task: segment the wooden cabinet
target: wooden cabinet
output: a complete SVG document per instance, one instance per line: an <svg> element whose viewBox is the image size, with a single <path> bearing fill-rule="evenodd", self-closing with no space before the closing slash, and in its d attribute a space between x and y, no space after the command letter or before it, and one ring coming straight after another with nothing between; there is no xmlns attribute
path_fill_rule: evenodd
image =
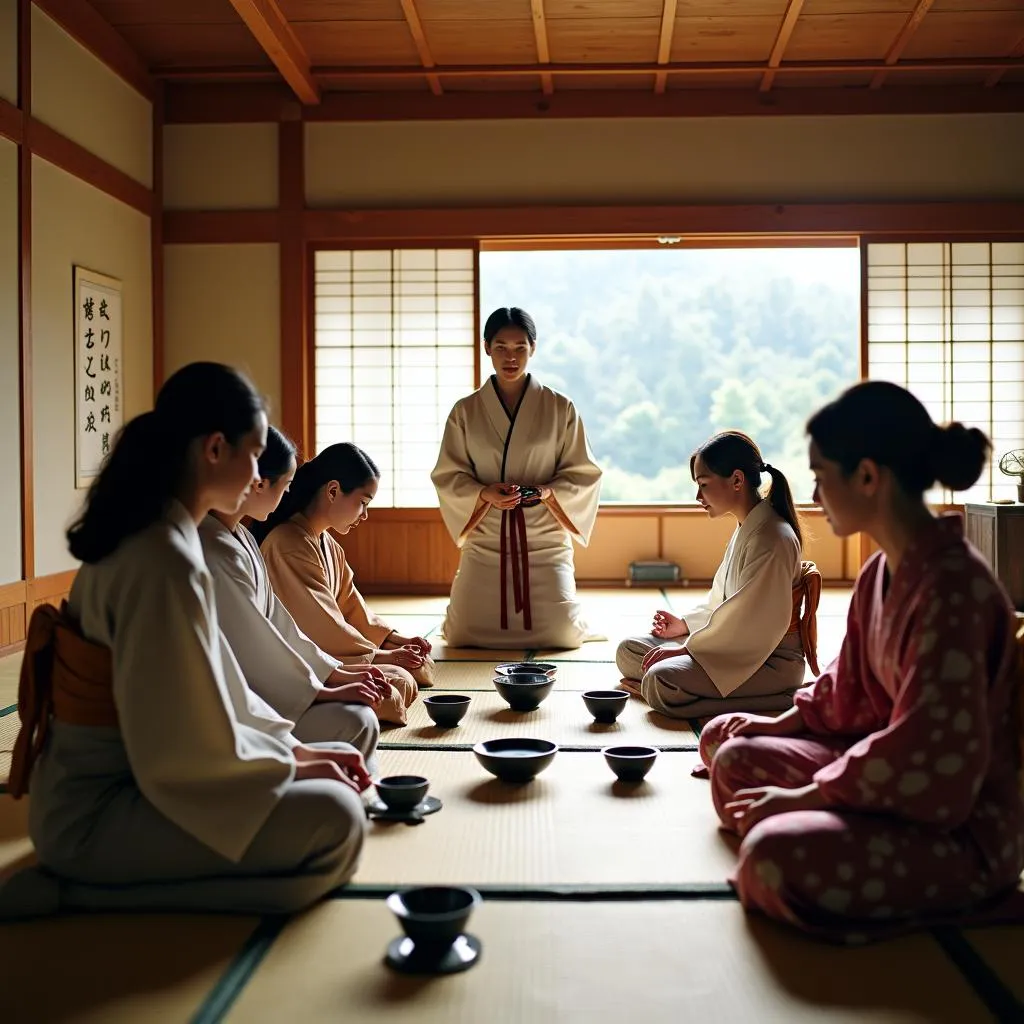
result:
<svg viewBox="0 0 1024 1024"><path fill-rule="evenodd" d="M965 507L965 531L967 538L984 556L1005 588L1018 611L1024 611L1024 504L1018 503L1004 505L989 503L967 503Z"/></svg>

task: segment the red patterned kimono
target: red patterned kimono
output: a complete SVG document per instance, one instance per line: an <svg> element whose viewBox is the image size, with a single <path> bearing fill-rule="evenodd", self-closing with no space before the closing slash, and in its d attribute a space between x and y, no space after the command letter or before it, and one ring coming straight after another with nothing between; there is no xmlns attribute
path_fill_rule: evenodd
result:
<svg viewBox="0 0 1024 1024"><path fill-rule="evenodd" d="M890 580L884 554L878 553L865 566L856 582L842 653L815 683L795 695L805 728L797 737L729 737L746 714L724 715L710 722L701 736L701 755L710 770L715 805L726 828L734 828L723 808L740 789L773 785L794 789L815 782L827 805L826 810L789 812L763 819L744 837L734 884L744 905L824 936L854 943L950 919L994 920L1021 919L1017 886L1024 863L1024 803L1021 795L1019 738L1016 715L1019 681L1012 607L979 554L963 540L959 516L945 516L917 537Z"/></svg>

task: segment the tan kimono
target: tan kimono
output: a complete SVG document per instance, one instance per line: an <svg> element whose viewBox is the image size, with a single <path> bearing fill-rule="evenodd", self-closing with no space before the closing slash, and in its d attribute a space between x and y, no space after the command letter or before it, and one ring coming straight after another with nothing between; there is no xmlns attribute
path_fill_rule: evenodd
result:
<svg viewBox="0 0 1024 1024"><path fill-rule="evenodd" d="M516 410L506 410L492 376L477 392L457 402L448 419L433 477L446 527L462 552L443 629L450 645L504 648L577 648L591 636L576 599L572 542L587 545L599 506L601 472L589 452L583 425L570 399L541 385L531 375ZM497 482L550 486L553 495L543 504L504 512L479 499L482 488Z"/></svg>
<svg viewBox="0 0 1024 1024"><path fill-rule="evenodd" d="M275 594L289 611L301 631L322 650L347 665L373 663L380 647L394 630L368 608L354 583L353 573L346 560L342 546L327 532L317 536L304 516L297 514L272 530L263 541L261 549ZM415 699L418 689L416 675L424 685L432 685L430 659L415 674L393 665L379 666L392 685L392 696L377 709L381 721L399 725L407 723L406 709Z"/></svg>

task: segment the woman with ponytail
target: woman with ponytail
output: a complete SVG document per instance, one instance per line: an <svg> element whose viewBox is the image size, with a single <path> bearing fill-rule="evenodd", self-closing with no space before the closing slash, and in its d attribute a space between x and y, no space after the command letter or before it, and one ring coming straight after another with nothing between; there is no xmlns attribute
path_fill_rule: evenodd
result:
<svg viewBox="0 0 1024 1024"><path fill-rule="evenodd" d="M743 837L735 884L744 905L822 936L850 943L945 922L964 926L1024 920L1018 885L1024 862L1024 805L1021 794L1018 706L1021 685L1013 608L981 555L964 540L960 514L934 516L923 497L936 481L951 490L967 489L979 479L990 448L982 432L955 423L939 428L912 394L889 382L865 382L813 415L807 427L817 496L835 533L842 538L863 531L881 548L865 565L856 581L841 655L812 685L798 692L793 709L776 718L735 714L716 719L701 732L701 759L709 766L715 806L725 828Z"/></svg>
<svg viewBox="0 0 1024 1024"><path fill-rule="evenodd" d="M730 431L714 436L691 455L690 472L697 485L697 499L712 518L731 514L738 522L705 602L680 617L661 609L655 615L651 636L628 638L620 644L616 656L624 687L640 695L652 708L670 717L692 719L734 710L781 711L792 706L793 694L803 681L805 658L815 665L814 626L820 579L814 566L801 564L801 531L788 482L781 471L765 463L756 444L743 433ZM772 480L767 495L761 496L762 473ZM800 615L806 588L806 609Z"/></svg>
<svg viewBox="0 0 1024 1024"><path fill-rule="evenodd" d="M388 695L374 707L381 721L402 726L407 720L406 709L415 700L419 685L432 685L430 645L424 638L402 636L369 610L357 588L342 547L330 531L345 535L367 517L368 508L378 488L379 472L370 457L352 443L333 444L298 468L289 490L264 525L255 527L274 591L300 628L321 650L345 665L378 668L389 685Z"/></svg>
<svg viewBox="0 0 1024 1024"><path fill-rule="evenodd" d="M292 733L303 742L338 741L351 743L372 763L379 735L379 722L373 710L390 691L380 670L369 666L346 670L336 659L322 651L300 631L284 605L276 599L259 546L242 522L245 517L260 523L276 509L296 473L296 447L275 427L269 426L265 449L258 461L259 478L238 510L213 510L198 527L206 560L214 581L220 627L253 690L285 718L296 723Z"/></svg>
<svg viewBox="0 0 1024 1024"><path fill-rule="evenodd" d="M29 829L41 867L17 873L0 888L0 918L68 910L186 909L256 913L295 911L349 880L357 865L366 823L359 792L370 784L362 756L348 744L303 745L291 735L291 726L250 690L219 630L213 583L204 561L197 526L212 508L236 510L258 478L256 462L266 443L267 421L262 402L245 377L218 363L192 363L171 376L160 390L154 411L134 419L121 432L68 535L71 552L82 561L64 612L42 607L33 614L18 694L22 726L13 754L10 789L15 798L30 790Z"/></svg>

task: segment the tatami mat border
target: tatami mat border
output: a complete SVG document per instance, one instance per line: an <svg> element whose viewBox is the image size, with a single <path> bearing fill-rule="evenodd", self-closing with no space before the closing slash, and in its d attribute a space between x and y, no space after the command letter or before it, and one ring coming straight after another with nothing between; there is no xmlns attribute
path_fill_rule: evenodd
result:
<svg viewBox="0 0 1024 1024"><path fill-rule="evenodd" d="M947 926L930 929L932 936L986 1006L1000 1024L1020 1024L1024 1019L1024 1006L957 927Z"/></svg>
<svg viewBox="0 0 1024 1024"><path fill-rule="evenodd" d="M17 711L17 705L16 703L4 708L0 709L0 717L4 717Z"/></svg>

